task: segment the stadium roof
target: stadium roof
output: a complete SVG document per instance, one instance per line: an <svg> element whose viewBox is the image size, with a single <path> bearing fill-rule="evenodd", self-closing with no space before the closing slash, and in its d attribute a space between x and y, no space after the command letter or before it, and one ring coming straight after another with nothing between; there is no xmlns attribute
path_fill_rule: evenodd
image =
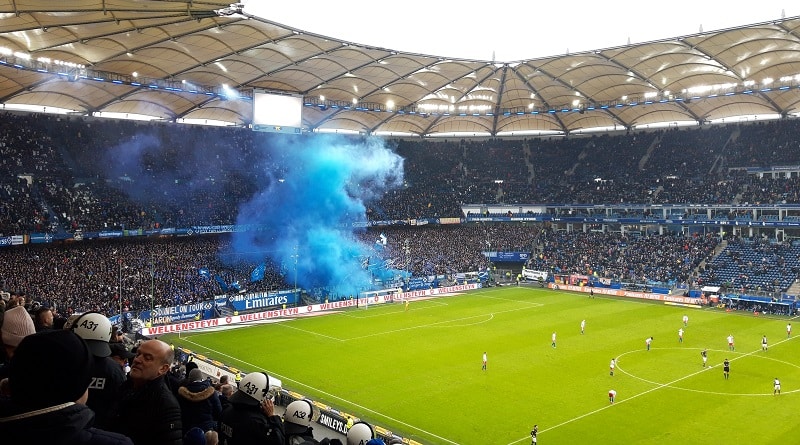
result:
<svg viewBox="0 0 800 445"><path fill-rule="evenodd" d="M8 109L24 105L71 110L79 114L151 116L170 121L219 121L248 126L252 120L252 93L255 88L304 96L303 125L307 131L336 131L402 135L519 135L532 132L558 133L617 128L640 128L660 124L703 123L766 115L781 116L800 113L800 16L733 28L592 51L504 62L460 59L402 52L339 40L241 13L241 8L226 2L150 0L0 0L0 100Z"/></svg>

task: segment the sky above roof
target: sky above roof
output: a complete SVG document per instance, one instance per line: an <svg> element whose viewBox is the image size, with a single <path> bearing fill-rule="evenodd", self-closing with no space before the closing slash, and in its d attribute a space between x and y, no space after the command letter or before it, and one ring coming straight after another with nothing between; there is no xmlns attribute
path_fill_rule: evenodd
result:
<svg viewBox="0 0 800 445"><path fill-rule="evenodd" d="M800 15L800 3L783 0L761 0L757 2L729 2L686 0L662 2L608 0L604 2L574 1L546 2L542 1L470 2L447 0L405 0L401 2L383 2L371 0L341 0L330 2L296 0L280 2L250 0L244 2L246 13L301 30L354 43L413 53L481 60L512 61L633 44L721 29L746 25Z"/></svg>

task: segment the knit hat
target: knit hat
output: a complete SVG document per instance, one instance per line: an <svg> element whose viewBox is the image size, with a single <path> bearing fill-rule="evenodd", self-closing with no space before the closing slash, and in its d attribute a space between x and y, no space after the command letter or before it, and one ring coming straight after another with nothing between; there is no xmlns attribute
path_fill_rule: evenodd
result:
<svg viewBox="0 0 800 445"><path fill-rule="evenodd" d="M23 338L36 332L32 317L28 313L23 306L17 306L5 312L1 330L2 332L2 340L3 344L9 345L14 347L18 346Z"/></svg>
<svg viewBox="0 0 800 445"><path fill-rule="evenodd" d="M91 373L94 359L85 341L71 331L65 330L49 330L27 336L20 342L10 363L9 381L12 401L14 405L26 410L35 410L78 400L86 392L91 380Z"/></svg>

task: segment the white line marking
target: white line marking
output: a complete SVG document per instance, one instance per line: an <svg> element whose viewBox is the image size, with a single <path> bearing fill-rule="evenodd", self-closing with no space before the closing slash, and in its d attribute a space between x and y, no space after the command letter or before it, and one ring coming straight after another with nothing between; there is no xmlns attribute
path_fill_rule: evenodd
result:
<svg viewBox="0 0 800 445"><path fill-rule="evenodd" d="M371 413L382 418L390 421L394 423L402 425L410 429L451 444L458 445L458 442L453 441L423 429L417 427L379 412L363 406L349 400L327 392L312 386L271 371L265 369L267 374L274 375L282 380L289 381L299 386L305 387L333 399L341 401L356 407L360 410ZM246 365L254 369L261 369L261 367L251 363L242 360L224 353L204 346L185 338L184 341L194 344L206 350L229 358L235 361Z"/></svg>
<svg viewBox="0 0 800 445"><path fill-rule="evenodd" d="M670 387L674 384L699 374L712 368L706 368L679 378L667 383L659 384L655 387L617 402L605 406L565 421L545 429L539 431L540 434L560 427L600 412L619 404L624 403L663 388ZM760 348L743 354L730 360L731 361L746 357L761 351ZM513 445L525 440L530 440L528 435L507 444L508 445ZM788 338L775 343L778 345L792 339ZM618 365L617 370L621 370Z"/></svg>

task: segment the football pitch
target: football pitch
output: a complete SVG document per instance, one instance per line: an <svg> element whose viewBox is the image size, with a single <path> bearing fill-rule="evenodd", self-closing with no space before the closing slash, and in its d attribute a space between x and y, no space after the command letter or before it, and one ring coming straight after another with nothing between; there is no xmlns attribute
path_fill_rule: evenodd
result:
<svg viewBox="0 0 800 445"><path fill-rule="evenodd" d="M504 287L478 290L458 295L411 302L407 311L400 302L224 331L187 334L167 340L249 372L262 369L282 380L284 387L425 444L502 445L529 444L532 426L538 423L540 444L613 443L626 444L793 443L800 435L800 338L787 335L786 325L795 319L759 317L750 313L668 306L663 304L522 287ZM730 362L730 379L724 379L722 363L727 358ZM783 393L773 395L773 380L780 378ZM609 373L610 359L618 359L614 376ZM728 349L727 336L735 337L735 352ZM764 334L769 339L768 351L762 351L761 341ZM708 366L704 367L700 351L707 348ZM616 403L609 403L608 391L617 391ZM647 352L644 339L653 336L652 348ZM482 370L482 353L487 352L487 370ZM683 343L679 342L678 329L685 330ZM556 332L556 347L551 346L551 335ZM580 329L582 319L586 321L585 334ZM684 328L682 316L690 317Z"/></svg>

